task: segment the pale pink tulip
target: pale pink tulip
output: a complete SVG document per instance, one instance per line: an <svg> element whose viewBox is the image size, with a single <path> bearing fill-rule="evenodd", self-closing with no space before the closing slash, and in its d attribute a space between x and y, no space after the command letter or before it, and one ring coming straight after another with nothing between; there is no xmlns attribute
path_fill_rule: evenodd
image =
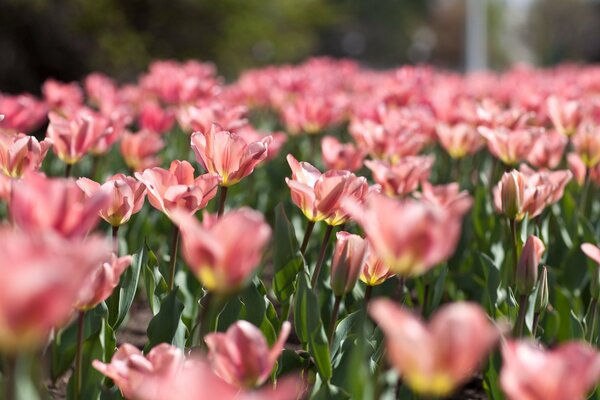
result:
<svg viewBox="0 0 600 400"><path fill-rule="evenodd" d="M582 118L582 110L581 103L574 100L570 100L554 95L548 97L546 101L546 111L557 132L565 136L571 136L576 132Z"/></svg>
<svg viewBox="0 0 600 400"><path fill-rule="evenodd" d="M473 125L465 123L460 123L451 126L444 124L438 124L436 131L438 140L440 144L448 153L452 158L457 159L464 157L464 156L476 153L485 144L481 136Z"/></svg>
<svg viewBox="0 0 600 400"><path fill-rule="evenodd" d="M422 182L422 191L414 194L416 198L438 205L445 208L450 208L456 210L462 210L461 213L466 213L471 207L473 200L467 191L461 191L459 183L453 183L442 185L432 185L428 182Z"/></svg>
<svg viewBox="0 0 600 400"><path fill-rule="evenodd" d="M64 83L51 79L47 79L42 86L42 90L45 100L52 109L59 110L71 111L76 109L83 105L83 90L77 82Z"/></svg>
<svg viewBox="0 0 600 400"><path fill-rule="evenodd" d="M534 143L530 153L527 157L528 162L535 167L552 169L557 167L562 159L565 148L569 140L564 136L555 131L550 131L534 138Z"/></svg>
<svg viewBox="0 0 600 400"><path fill-rule="evenodd" d="M416 190L420 184L428 179L431 169L435 160L433 156L410 156L401 158L396 164L390 164L387 162L376 160L366 160L364 165L372 171L373 178L382 188L384 193L391 197L400 196L405 196Z"/></svg>
<svg viewBox="0 0 600 400"><path fill-rule="evenodd" d="M173 212L172 219L181 229L183 255L188 265L200 280L207 290L222 293L233 293L243 286L256 270L261 259L263 249L271 237L271 229L259 212L246 208L242 208L225 214L221 218L205 213L202 225L197 221L195 217L184 212Z"/></svg>
<svg viewBox="0 0 600 400"><path fill-rule="evenodd" d="M546 249L544 243L537 237L530 234L523 248L517 264L515 282L517 290L520 294L529 295L533 289L538 280L538 270L541 259Z"/></svg>
<svg viewBox="0 0 600 400"><path fill-rule="evenodd" d="M598 382L600 378L600 356L594 348L583 342L568 342L559 346L552 350L545 350L534 342L528 341L509 341L502 346L503 365L500 376L500 382L502 389L509 400L585 400L587 395Z"/></svg>
<svg viewBox="0 0 600 400"><path fill-rule="evenodd" d="M340 122L343 115L340 107L332 97L311 96L303 95L284 105L281 111L281 116L284 124L289 133L294 134L306 133L309 134L316 134Z"/></svg>
<svg viewBox="0 0 600 400"><path fill-rule="evenodd" d="M0 281L6 283L0 293L0 349L4 352L15 353L15 352L36 350L45 344L52 330L66 324L72 314L81 288L94 271L110 255L110 245L104 239L92 236L83 241L78 239L65 239L51 231L41 232L21 232L8 227L0 228Z"/></svg>
<svg viewBox="0 0 600 400"><path fill-rule="evenodd" d="M160 134L166 133L173 127L175 120L175 114L169 109L164 109L158 104L154 102L146 102L141 106L139 118L139 125L140 129L149 131Z"/></svg>
<svg viewBox="0 0 600 400"><path fill-rule="evenodd" d="M39 141L33 136L20 134L15 136L10 136L0 135L0 171L5 175L12 178L20 178L25 172L39 170L40 166L48 151L51 145L51 141L47 139Z"/></svg>
<svg viewBox="0 0 600 400"><path fill-rule="evenodd" d="M179 124L184 131L188 133L198 131L207 133L215 122L222 130L236 132L249 123L245 117L247 110L245 106L231 106L211 99L209 102L202 102L195 105L185 105L178 108L177 113L177 119Z"/></svg>
<svg viewBox="0 0 600 400"><path fill-rule="evenodd" d="M251 174L256 166L267 157L268 147L273 138L268 136L259 141L248 143L240 135L227 131L220 130L217 125L213 124L208 132L193 132L191 139L191 144L197 160L205 169L208 173L216 173L220 178L220 185L226 187L231 186L237 183L245 177Z"/></svg>
<svg viewBox="0 0 600 400"><path fill-rule="evenodd" d="M582 243L580 247L584 254L592 260L594 261L598 264L600 264L600 248L590 243Z"/></svg>
<svg viewBox="0 0 600 400"><path fill-rule="evenodd" d="M231 385L242 388L246 387L250 388L262 385L269 377L283 349L292 326L287 320L283 323L278 339L270 350L266 340L260 329L249 322L241 320L231 325L225 333L210 333L204 339L208 347L208 358L214 372Z"/></svg>
<svg viewBox="0 0 600 400"><path fill-rule="evenodd" d="M89 276L83 284L76 302L75 307L80 310L84 311L92 309L110 296L119 283L121 275L131 263L133 257L129 256L118 257L113 253L110 258L110 262L104 262Z"/></svg>
<svg viewBox="0 0 600 400"><path fill-rule="evenodd" d="M581 159L587 168L592 168L600 162L600 128L590 123L587 123L582 126L572 138L572 141L575 152L579 155Z"/></svg>
<svg viewBox="0 0 600 400"><path fill-rule="evenodd" d="M24 94L13 96L8 96L0 94L0 112L4 117L0 122L0 134L4 133L8 134L25 133L29 134L42 125L47 119L48 108L45 102L39 100L33 96L28 94Z"/></svg>
<svg viewBox="0 0 600 400"><path fill-rule="evenodd" d="M582 186L585 182L586 177L587 173L587 168L579 156L575 153L569 153L567 156L567 160L569 167L569 169L572 173L574 178L578 185Z"/></svg>
<svg viewBox="0 0 600 400"><path fill-rule="evenodd" d="M169 170L158 167L147 169L142 173L136 172L135 177L146 186L149 201L152 206L168 215L175 209L182 209L192 214L204 207L216 194L219 178L216 174L204 174L194 179L194 168L189 162L185 161L174 160L171 164Z"/></svg>
<svg viewBox="0 0 600 400"><path fill-rule="evenodd" d="M388 268L393 272L406 277L421 275L434 266L448 259L454 251L460 236L462 215L465 211L463 207L453 208L445 208L429 203L410 199L398 200L377 194L371 194L363 206L351 201L347 201L345 207L353 218L360 224L367 236L371 248Z"/></svg>
<svg viewBox="0 0 600 400"><path fill-rule="evenodd" d="M108 178L104 184L100 184L88 178L81 178L77 180L77 184L87 197L92 197L101 190L108 195L110 199L110 203L99 211L99 215L107 222L113 226L119 226L129 221L132 215L140 211L143 205L146 192L146 186L134 178L119 173Z"/></svg>
<svg viewBox="0 0 600 400"><path fill-rule="evenodd" d="M277 157L283 146L287 140L287 135L283 132L279 131L275 132L264 132L256 130L255 128L248 124L234 130L240 136L248 143L259 142L270 136L272 139L268 146L267 156L264 161L269 161Z"/></svg>
<svg viewBox="0 0 600 400"><path fill-rule="evenodd" d="M373 251L369 250L368 255L359 276L360 280L368 286L376 286L381 284L394 275L381 259L376 255Z"/></svg>
<svg viewBox="0 0 600 400"><path fill-rule="evenodd" d="M500 337L499 329L493 325L481 307L475 303L457 302L443 306L435 313L427 325L409 311L386 299L384 300L374 300L369 309L370 314L385 333L388 357L403 379L412 390L426 396L444 397L450 394L474 374Z"/></svg>
<svg viewBox="0 0 600 400"><path fill-rule="evenodd" d="M335 296L342 296L353 289L365 263L368 250L368 242L360 236L341 231L336 234L337 239L334 250L331 266L330 286Z"/></svg>
<svg viewBox="0 0 600 400"><path fill-rule="evenodd" d="M97 225L99 218L98 212L109 204L110 200L109 196L101 190L89 197L82 192L73 179L47 178L40 174L30 173L21 180L13 182L10 204L11 217L15 224L24 231L33 232L51 230L67 238L82 237Z"/></svg>
<svg viewBox="0 0 600 400"><path fill-rule="evenodd" d="M164 142L158 134L146 130L142 130L137 133L133 133L125 132L121 140L120 152L125 162L130 169L137 172L150 168L158 166L161 160L157 157L157 153L161 151L165 145Z"/></svg>
<svg viewBox="0 0 600 400"><path fill-rule="evenodd" d="M322 158L324 166L328 169L347 170L353 172L359 170L362 166L363 160L367 152L363 150L351 143L343 144L336 138L332 136L326 136L321 140Z"/></svg>
<svg viewBox="0 0 600 400"><path fill-rule="evenodd" d="M494 156L502 161L505 165L515 165L522 161L526 160L533 148L535 138L541 131L530 128L526 129L524 128L512 130L501 127L493 129L483 126L478 128L480 134L486 139L489 152Z"/></svg>

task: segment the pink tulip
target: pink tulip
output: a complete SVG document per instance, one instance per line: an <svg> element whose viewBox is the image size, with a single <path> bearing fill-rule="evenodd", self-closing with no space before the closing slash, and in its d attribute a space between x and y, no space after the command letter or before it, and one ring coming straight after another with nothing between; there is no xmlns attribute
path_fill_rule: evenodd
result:
<svg viewBox="0 0 600 400"><path fill-rule="evenodd" d="M373 179L383 188L384 193L391 197L408 195L417 189L420 183L427 180L435 159L431 156L410 156L401 158L398 162L392 165L386 162L377 160L369 160L365 161L365 166L371 170L373 175Z"/></svg>
<svg viewBox="0 0 600 400"><path fill-rule="evenodd" d="M158 134L145 130L143 130L135 134L127 132L123 135L121 142L120 151L128 167L132 170L137 172L160 165L160 160L157 155L163 148L165 144Z"/></svg>
<svg viewBox="0 0 600 400"><path fill-rule="evenodd" d="M175 114L169 109L164 110L161 106L154 102L146 102L141 106L139 118L139 125L142 130L146 130L160 134L168 132L173 127L175 120Z"/></svg>
<svg viewBox="0 0 600 400"><path fill-rule="evenodd" d="M49 117L50 121L47 132L47 136L52 142L54 152L61 160L68 164L75 164L93 148L97 144L101 137L111 134L113 132L113 128L109 120L104 117L87 110L81 110L68 117L64 117L54 112L49 112Z"/></svg>
<svg viewBox="0 0 600 400"><path fill-rule="evenodd" d="M338 139L332 136L326 136L321 140L322 156L323 164L328 169L346 170L354 172L361 168L366 152L363 150L350 143L344 144L340 143Z"/></svg>
<svg viewBox="0 0 600 400"><path fill-rule="evenodd" d="M364 263L359 276L360 280L368 286L376 286L381 284L394 275L385 264L373 251L369 250L367 257Z"/></svg>
<svg viewBox="0 0 600 400"><path fill-rule="evenodd" d="M484 359L499 339L499 330L490 322L488 317L480 306L474 303L456 302L441 307L433 316L427 325L409 311L398 306L389 300L374 300L369 308L369 313L385 333L387 350L390 361L413 391L426 396L444 397L450 394L475 373Z"/></svg>
<svg viewBox="0 0 600 400"><path fill-rule="evenodd" d="M39 174L32 173L27 175L21 180L13 182L10 210L13 222L24 231L31 232L51 230L66 238L83 237L98 224L98 212L110 202L109 196L101 190L87 199L73 179L47 178Z"/></svg>
<svg viewBox="0 0 600 400"><path fill-rule="evenodd" d="M244 115L247 113L247 108L243 106L231 106L211 99L210 101L200 103L196 105L185 105L178 108L177 113L177 117L179 124L186 133L198 131L203 132L209 132L214 123L218 124L223 130L227 131L236 132L243 127L247 126L248 122Z"/></svg>
<svg viewBox="0 0 600 400"><path fill-rule="evenodd" d="M551 131L538 136L534 139L534 143L531 151L527 157L528 162L535 167L552 169L557 167L562 159L565 148L569 140L564 136L555 131Z"/></svg>
<svg viewBox="0 0 600 400"><path fill-rule="evenodd" d="M339 106L334 100L329 97L313 96L304 95L293 100L283 106L281 116L286 129L292 134L298 134L304 132L308 134L316 134L321 131L340 122L342 118L342 111Z"/></svg>
<svg viewBox="0 0 600 400"><path fill-rule="evenodd" d="M592 260L594 261L598 264L600 264L600 248L590 243L583 243L580 247L584 254Z"/></svg>
<svg viewBox="0 0 600 400"><path fill-rule="evenodd" d="M221 130L217 125L213 124L210 130L205 133L197 131L192 134L191 140L191 144L197 160L209 173L216 173L220 178L220 185L227 187L235 184L245 177L251 174L256 166L267 157L267 152L269 144L273 139L269 136L264 138L260 141L249 143L246 142L243 137L231 132Z"/></svg>
<svg viewBox="0 0 600 400"><path fill-rule="evenodd" d="M530 129L521 129L511 130L501 127L494 129L482 126L478 128L480 133L487 141L488 149L492 155L499 159L506 165L515 165L527 158L533 147L535 137L540 134L540 130Z"/></svg>
<svg viewBox="0 0 600 400"><path fill-rule="evenodd" d="M262 385L269 377L283 349L292 326L287 320L283 323L279 337L273 347L269 350L267 342L261 331L252 324L244 320L240 320L231 325L225 333L210 333L204 339L208 347L208 357L213 370L220 377L232 385L242 388L247 387L251 388Z"/></svg>
<svg viewBox="0 0 600 400"><path fill-rule="evenodd" d="M45 99L49 106L55 110L74 110L83 105L83 92L80 86L77 82L64 83L51 79L47 79L42 86L42 91Z"/></svg>
<svg viewBox="0 0 600 400"><path fill-rule="evenodd" d="M398 200L377 194L372 194L363 206L351 201L346 202L345 207L353 218L360 224L367 236L372 250L392 272L407 277L421 275L434 266L448 259L454 251L460 236L462 215L465 211L463 207L455 208L443 208L430 203L410 199L404 200Z"/></svg>
<svg viewBox="0 0 600 400"><path fill-rule="evenodd" d="M587 168L592 168L600 162L600 129L596 126L589 123L582 126L572 138L572 141L575 152L579 155L581 159Z"/></svg>
<svg viewBox="0 0 600 400"><path fill-rule="evenodd" d="M216 194L219 179L216 174L204 174L194 179L194 168L189 162L185 161L174 160L171 164L169 170L158 167L147 169L142 173L136 172L135 177L147 187L148 199L152 206L168 215L173 210L177 208L185 210L192 214L204 207Z"/></svg>
<svg viewBox="0 0 600 400"><path fill-rule="evenodd" d="M440 144L448 153L452 158L457 159L464 157L464 156L476 153L484 144L484 142L474 126L466 123L458 123L458 124L451 126L444 124L438 124L436 131L438 140Z"/></svg>
<svg viewBox="0 0 600 400"><path fill-rule="evenodd" d="M571 136L576 132L582 117L582 111L580 102L563 98L554 95L547 98L546 103L547 113L557 132L565 136Z"/></svg>
<svg viewBox="0 0 600 400"><path fill-rule="evenodd" d="M269 161L277 157L283 146L287 140L287 135L283 132L280 131L276 132L269 132L269 133L256 130L252 126L247 124L235 130L235 132L240 136L248 143L259 142L270 136L272 139L268 146L267 156L264 161Z"/></svg>
<svg viewBox="0 0 600 400"><path fill-rule="evenodd" d="M339 170L330 170L323 174L308 162L299 162L289 153L287 159L292 171L292 179L286 178L286 183L290 187L292 200L301 210L308 219L315 222L323 221L332 226L339 225L348 220L349 216L342 207L342 203L349 197L362 204L370 190L365 177L358 177L349 171Z"/></svg>
<svg viewBox="0 0 600 400"><path fill-rule="evenodd" d="M466 213L471 207L472 203L472 199L468 192L469 191L460 191L460 185L457 183L453 183L442 185L432 185L428 182L422 182L422 193L415 193L415 197L440 206L444 208L448 208L456 210L462 210L461 213Z"/></svg>
<svg viewBox="0 0 600 400"><path fill-rule="evenodd" d="M569 167L569 169L572 173L578 185L580 186L584 185L587 173L587 167L581 159L576 153L569 153L567 156L567 160Z"/></svg>
<svg viewBox="0 0 600 400"><path fill-rule="evenodd" d="M228 293L235 292L244 285L256 269L261 259L262 252L271 235L271 229L259 212L246 208L242 208L225 214L221 218L205 213L202 225L198 222L194 216L183 212L173 212L172 219L181 229L183 255L188 265L197 276L207 290L222 293Z"/></svg>
<svg viewBox="0 0 600 400"><path fill-rule="evenodd" d="M131 177L119 173L108 178L105 183L101 185L85 177L77 180L77 184L87 197L92 197L101 190L108 195L111 201L108 205L104 207L99 211L99 215L107 222L113 226L119 226L129 221L132 215L140 211L143 205L146 192L146 188L144 184Z"/></svg>
<svg viewBox="0 0 600 400"><path fill-rule="evenodd" d="M520 165L520 172L524 175L526 187L537 186L546 186L550 188L547 203L549 205L555 203L560 200L563 196L566 186L570 181L573 175L569 170L558 170L554 171L546 170L541 170L535 171L526 165Z"/></svg>
<svg viewBox="0 0 600 400"><path fill-rule="evenodd" d="M23 232L5 227L0 229L0 281L6 284L0 292L0 349L4 352L14 352L36 350L44 345L53 329L61 327L67 323L74 309L73 306L77 300L80 289L91 275L96 267L109 257L110 244L102 238L91 236L84 241L77 239L65 239L50 231L42 232Z"/></svg>
<svg viewBox="0 0 600 400"><path fill-rule="evenodd" d="M0 112L4 117L0 122L0 134L4 133L10 135L18 133L31 133L46 121L48 109L46 104L31 95L27 94L12 96L8 96L0 94Z"/></svg>
<svg viewBox="0 0 600 400"><path fill-rule="evenodd" d="M341 231L336 234L337 241L335 245L331 267L331 273L330 286L335 296L342 296L353 289L365 263L368 250L368 242L360 236Z"/></svg>
<svg viewBox="0 0 600 400"><path fill-rule="evenodd" d="M520 294L529 295L532 291L538 280L538 270L541 259L546 249L541 239L531 234L524 245L519 259L517 264L515 281L517 290Z"/></svg>
<svg viewBox="0 0 600 400"><path fill-rule="evenodd" d="M51 145L51 140L45 139L40 142L33 136L26 135L6 136L0 134L0 171L9 177L18 178L22 176L25 172L38 170Z"/></svg>
<svg viewBox="0 0 600 400"><path fill-rule="evenodd" d="M585 400L588 392L597 384L600 377L600 356L595 349L585 343L568 342L548 351L531 341L509 341L502 346L503 365L500 376L501 388L510 400Z"/></svg>
<svg viewBox="0 0 600 400"><path fill-rule="evenodd" d="M110 258L110 262L104 262L89 276L82 286L78 299L75 304L76 308L84 311L92 309L110 296L119 283L121 275L131 263L133 257L129 256L118 257L113 253Z"/></svg>

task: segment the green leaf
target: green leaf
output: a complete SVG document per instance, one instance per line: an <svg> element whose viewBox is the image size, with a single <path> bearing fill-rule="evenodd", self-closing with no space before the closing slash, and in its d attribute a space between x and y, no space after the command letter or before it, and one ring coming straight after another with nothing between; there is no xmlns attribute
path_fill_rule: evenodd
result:
<svg viewBox="0 0 600 400"><path fill-rule="evenodd" d="M282 303L288 303L294 291L294 284L298 273L303 269L304 263L303 258L298 249L298 245L293 226L286 215L282 204L280 203L276 208L275 237L274 266L273 289L276 297Z"/></svg>
<svg viewBox="0 0 600 400"><path fill-rule="evenodd" d="M184 306L177 296L179 290L176 286L167 296L163 301L158 312L150 322L147 330L148 342L144 349L146 353L155 346L161 343L168 343L173 344L181 320L181 316Z"/></svg>
<svg viewBox="0 0 600 400"><path fill-rule="evenodd" d="M118 286L107 301L109 311L108 320L110 325L115 332L118 329L125 319L133 302L138 285L140 274L142 267L146 262L147 254L144 245L139 252L133 256L132 262L130 266L122 275Z"/></svg>
<svg viewBox="0 0 600 400"><path fill-rule="evenodd" d="M332 377L332 371L329 348L326 336L320 316L317 299L310 286L306 272L301 272L298 276L298 285L294 316L296 333L303 344L308 344L309 351L313 357L318 370L323 379L327 381Z"/></svg>
<svg viewBox="0 0 600 400"><path fill-rule="evenodd" d="M267 303L270 303L253 282L241 295L240 297L245 306L245 319L261 329L262 332L270 345L272 345L276 340L277 335L273 326L267 317Z"/></svg>

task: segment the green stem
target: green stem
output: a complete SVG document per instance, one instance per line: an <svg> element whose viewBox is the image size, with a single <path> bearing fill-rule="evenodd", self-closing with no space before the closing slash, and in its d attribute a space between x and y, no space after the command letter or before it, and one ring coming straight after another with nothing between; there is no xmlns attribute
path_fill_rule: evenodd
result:
<svg viewBox="0 0 600 400"><path fill-rule="evenodd" d="M198 336L195 344L199 347L204 347L204 337L210 330L209 324L211 319L213 304L214 300L214 294L211 292L207 292L203 298L201 302L201 306L198 315Z"/></svg>
<svg viewBox="0 0 600 400"><path fill-rule="evenodd" d="M514 333L516 337L522 337L525 323L525 319L528 306L528 295L522 293L519 298L519 310L515 326Z"/></svg>
<svg viewBox="0 0 600 400"><path fill-rule="evenodd" d="M597 311L598 299L594 298L593 297L590 303L590 319L591 317L589 328L589 342L593 344L594 343L595 335L595 328L597 316Z"/></svg>
<svg viewBox="0 0 600 400"><path fill-rule="evenodd" d="M114 252L118 257L119 253L119 240L118 236L119 226L112 226L112 232L113 250Z"/></svg>
<svg viewBox="0 0 600 400"><path fill-rule="evenodd" d="M399 304L404 304L405 296L405 278L401 276L398 276L398 284L396 290L395 296L397 299Z"/></svg>
<svg viewBox="0 0 600 400"><path fill-rule="evenodd" d="M72 168L72 164L68 164L67 162L65 169L64 176L65 178L69 178L71 176Z"/></svg>
<svg viewBox="0 0 600 400"><path fill-rule="evenodd" d="M532 337L535 339L539 322L541 315L541 313L539 312L535 312L534 315L532 325Z"/></svg>
<svg viewBox="0 0 600 400"><path fill-rule="evenodd" d="M332 341L338 315L341 302L342 296L335 296L334 306L333 307L332 311L331 318L328 330L328 335L327 337L329 346L331 346Z"/></svg>
<svg viewBox="0 0 600 400"><path fill-rule="evenodd" d="M304 255L308 245L311 234L312 234L315 223L314 221L309 221L307 225L305 233L302 244L300 248L300 251L302 255Z"/></svg>
<svg viewBox="0 0 600 400"><path fill-rule="evenodd" d="M328 245L333 229L333 225L327 225L327 227L323 239L319 256L317 263L315 267L311 281L312 290L316 290L316 286L321 269L325 258L326 252Z"/></svg>
<svg viewBox="0 0 600 400"><path fill-rule="evenodd" d="M432 286L428 283L425 283L424 286L423 303L422 301L421 310L422 314L425 314L427 310L428 300L430 290L430 286Z"/></svg>
<svg viewBox="0 0 600 400"><path fill-rule="evenodd" d="M590 177L590 173L589 169L586 169L586 174L585 181L580 200L579 209L580 213L585 216L587 205L587 200L588 194L590 190L591 181Z"/></svg>
<svg viewBox="0 0 600 400"><path fill-rule="evenodd" d="M369 285L367 285L365 290L365 294L364 299L365 306L367 306L372 296L373 286Z"/></svg>
<svg viewBox="0 0 600 400"><path fill-rule="evenodd" d="M171 246L170 256L169 277L169 290L172 291L174 287L176 268L178 249L179 245L180 231L177 225L173 225L172 237Z"/></svg>
<svg viewBox="0 0 600 400"><path fill-rule="evenodd" d="M518 229L517 225L517 221L513 219L509 219L511 233L513 244L513 267L512 274L507 275L512 277L514 283L515 279L520 254L519 253L518 237L517 233Z"/></svg>
<svg viewBox="0 0 600 400"><path fill-rule="evenodd" d="M81 395L82 371L82 351L83 343L84 323L85 311L79 311L78 315L77 326L77 337L75 366L74 389L74 399L79 400Z"/></svg>
<svg viewBox="0 0 600 400"><path fill-rule="evenodd" d="M224 186L220 186L220 192L218 208L218 212L217 216L220 217L223 215L225 206L226 196L227 198L228 187Z"/></svg>
<svg viewBox="0 0 600 400"><path fill-rule="evenodd" d="M4 392L6 400L16 400L16 356L12 355L6 355L4 358Z"/></svg>

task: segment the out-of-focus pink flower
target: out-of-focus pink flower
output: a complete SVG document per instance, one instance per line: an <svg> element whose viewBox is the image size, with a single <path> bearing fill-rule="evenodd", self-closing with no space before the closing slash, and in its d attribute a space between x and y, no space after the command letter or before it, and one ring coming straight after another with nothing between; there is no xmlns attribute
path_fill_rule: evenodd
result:
<svg viewBox="0 0 600 400"><path fill-rule="evenodd" d="M572 138L572 141L575 152L579 155L581 159L587 168L592 168L600 162L600 128L590 123L587 123L582 126Z"/></svg>
<svg viewBox="0 0 600 400"><path fill-rule="evenodd" d="M415 276L422 274L432 267L448 259L454 251L460 236L462 215L465 211L463 207L453 207L445 208L426 202L409 199L403 200L398 200L377 194L371 194L363 206L351 201L346 201L345 207L353 218L359 223L367 235L371 248L391 271L406 277Z"/></svg>
<svg viewBox="0 0 600 400"><path fill-rule="evenodd" d="M309 134L316 134L340 122L343 115L339 104L334 101L331 97L303 95L284 105L281 111L282 113L281 117L286 128L291 134L299 134L303 132Z"/></svg>
<svg viewBox="0 0 600 400"><path fill-rule="evenodd" d="M554 95L547 98L546 103L546 111L556 130L559 134L566 136L571 136L576 132L582 118L582 114L581 105L578 101L570 100Z"/></svg>
<svg viewBox="0 0 600 400"><path fill-rule="evenodd" d="M567 160L569 167L569 169L572 173L576 181L581 187L584 183L586 178L587 173L587 169L584 163L579 156L575 153L569 153L567 156Z"/></svg>
<svg viewBox="0 0 600 400"><path fill-rule="evenodd" d="M503 127L492 129L481 125L478 129L479 133L487 140L488 149L492 155L499 159L506 165L515 165L522 161L526 160L532 150L534 143L534 138L541 132L532 128L510 130Z"/></svg>
<svg viewBox="0 0 600 400"><path fill-rule="evenodd" d="M215 174L204 174L194 179L194 168L189 162L185 161L174 160L171 164L169 170L158 167L147 169L142 173L136 172L135 177L147 187L148 199L152 206L168 215L176 208L185 210L192 214L204 207L216 194L219 181L219 177Z"/></svg>
<svg viewBox="0 0 600 400"><path fill-rule="evenodd" d="M6 136L0 134L0 171L10 178L20 178L25 172L38 170L51 145L51 140L45 139L40 142L33 136L26 135Z"/></svg>
<svg viewBox="0 0 600 400"><path fill-rule="evenodd" d="M523 248L517 265L515 282L517 290L520 294L529 295L533 289L538 280L538 270L540 261L542 256L545 251L545 246L539 238L530 234Z"/></svg>
<svg viewBox="0 0 600 400"><path fill-rule="evenodd" d="M283 323L278 339L270 350L266 340L259 328L249 322L241 320L231 325L225 333L210 333L204 339L208 347L208 357L214 372L228 383L241 388L246 387L250 388L262 385L270 375L283 349L292 326L287 320Z"/></svg>
<svg viewBox="0 0 600 400"><path fill-rule="evenodd" d="M120 278L122 274L131 263L133 257L129 256L118 257L113 253L110 258L110 262L104 262L93 272L83 284L78 298L75 304L76 308L83 311L92 309L110 296L115 288L119 283Z"/></svg>
<svg viewBox="0 0 600 400"><path fill-rule="evenodd" d="M520 166L520 171L525 178L525 187L540 186L545 186L550 188L547 203L549 205L554 203L561 199L564 193L564 189L573 176L570 170L558 170L554 171L544 170L535 171L524 164Z"/></svg>
<svg viewBox="0 0 600 400"><path fill-rule="evenodd" d="M391 362L412 390L420 394L438 397L444 397L450 394L473 375L500 337L499 329L492 324L480 306L474 303L456 302L441 307L426 325L409 311L398 306L389 300L374 300L369 309L370 314L385 333L388 356Z"/></svg>
<svg viewBox="0 0 600 400"><path fill-rule="evenodd" d="M76 109L83 105L83 92L80 86L77 82L64 83L51 79L47 79L42 86L42 90L44 97L51 109L58 110L71 111Z"/></svg>
<svg viewBox="0 0 600 400"><path fill-rule="evenodd" d="M361 271L359 279L368 286L376 286L381 284L394 275L385 264L373 251L369 250L368 255Z"/></svg>
<svg viewBox="0 0 600 400"><path fill-rule="evenodd" d="M96 72L88 75L84 81L84 86L86 94L93 104L100 106L107 98L111 100L115 98L118 90L116 82L109 77L101 73Z"/></svg>
<svg viewBox="0 0 600 400"><path fill-rule="evenodd" d="M509 341L502 346L503 365L500 376L500 382L502 389L510 400L584 400L587 394L597 383L600 378L600 356L594 348L583 342L568 342L548 351L531 341Z"/></svg>
<svg viewBox="0 0 600 400"><path fill-rule="evenodd" d="M360 203L363 202L370 190L365 177L358 177L349 171L337 170L330 170L323 174L308 162L299 162L289 153L286 159L292 171L292 179L286 178L286 183L290 187L292 200L309 220L314 222L323 221L330 225L340 225L349 219L348 215L342 207L342 203L349 197Z"/></svg>
<svg viewBox="0 0 600 400"><path fill-rule="evenodd" d="M593 244L589 243L583 243L580 247L584 254L592 260L594 261L598 264L600 264L600 248L599 248Z"/></svg>
<svg viewBox="0 0 600 400"><path fill-rule="evenodd" d="M90 198L100 191L102 191L108 195L111 200L110 203L99 211L99 215L107 222L113 226L119 226L129 221L132 215L140 211L143 205L146 192L146 186L134 178L120 174L116 174L107 179L105 183L101 185L93 180L84 177L77 180L77 184L82 191Z"/></svg>
<svg viewBox="0 0 600 400"><path fill-rule="evenodd" d="M200 280L207 290L222 293L231 293L236 291L244 285L256 269L260 261L263 249L271 236L271 229L261 213L247 208L242 208L225 214L220 218L206 213L201 225L194 216L183 212L173 212L172 219L181 229L183 255L188 265Z"/></svg>
<svg viewBox="0 0 600 400"><path fill-rule="evenodd" d="M8 227L0 228L0 281L6 283L0 293L0 350L10 353L35 350L45 344L52 330L67 323L72 313L81 287L96 267L110 256L110 244L103 239L93 236L88 237L84 242L74 238L67 240L52 232L22 232Z"/></svg>
<svg viewBox="0 0 600 400"><path fill-rule="evenodd" d="M359 170L362 166L363 160L367 152L357 147L353 143L341 144L338 139L332 136L325 136L321 141L322 156L323 164L327 169L348 170L353 172Z"/></svg>
<svg viewBox="0 0 600 400"><path fill-rule="evenodd" d="M220 130L218 126L213 124L208 132L193 132L191 139L191 145L197 160L209 173L216 173L220 178L220 185L227 187L235 184L245 177L251 174L256 166L267 157L267 149L273 138L268 136L259 141L255 142L247 143L244 138L237 134L227 131Z"/></svg>
<svg viewBox="0 0 600 400"><path fill-rule="evenodd" d="M484 144L481 136L473 125L465 123L459 123L455 125L438 124L436 130L438 140L440 144L448 153L453 158L458 159L470 154L476 153Z"/></svg>
<svg viewBox="0 0 600 400"><path fill-rule="evenodd" d="M424 201L430 202L445 208L451 208L455 210L461 210L461 213L466 213L471 207L472 203L472 199L468 192L469 191L460 191L460 185L456 182L443 185L432 185L426 181L421 184L423 192L415 193L415 197Z"/></svg>
<svg viewBox="0 0 600 400"><path fill-rule="evenodd" d="M142 171L148 168L157 167L160 163L160 159L157 157L157 153L162 150L165 144L159 135L150 131L144 130L135 133L125 132L121 140L120 151L128 167L134 171Z"/></svg>
<svg viewBox="0 0 600 400"><path fill-rule="evenodd" d="M342 231L336 234L337 241L335 245L331 267L331 274L330 285L335 296L342 296L353 289L365 263L368 250L368 244L366 240L357 235Z"/></svg>
<svg viewBox="0 0 600 400"><path fill-rule="evenodd" d="M259 142L270 136L272 139L268 145L266 161L274 159L279 153L287 140L287 135L280 131L270 133L258 131L248 124L240 128L236 129L235 133L242 137L247 143Z"/></svg>
<svg viewBox="0 0 600 400"><path fill-rule="evenodd" d="M24 94L13 96L8 96L0 94L0 112L4 117L0 122L0 134L4 133L8 134L25 133L30 133L42 125L47 118L48 109L46 104L33 96L28 94Z"/></svg>
<svg viewBox="0 0 600 400"><path fill-rule="evenodd" d="M10 204L11 217L15 224L23 230L29 232L34 232L51 230L67 238L82 237L95 227L99 219L98 212L110 202L109 196L104 191L99 191L90 197L86 197L73 179L47 178L40 174L30 173L21 180L13 182Z"/></svg>
<svg viewBox="0 0 600 400"><path fill-rule="evenodd" d="M54 112L49 112L49 117L50 121L47 132L47 136L52 142L54 152L61 160L68 164L75 164L84 156L97 144L102 137L112 134L114 128L108 119L89 110L81 109L70 116L64 117Z"/></svg>
<svg viewBox="0 0 600 400"><path fill-rule="evenodd" d="M212 100L194 105L185 105L178 108L177 113L177 119L179 124L184 131L188 133L198 131L207 133L215 122L222 130L234 132L248 124L245 115L247 111L246 107L240 106L232 106Z"/></svg>
<svg viewBox="0 0 600 400"><path fill-rule="evenodd" d="M528 162L535 167L552 169L557 167L562 159L565 148L568 142L568 138L555 131L550 131L534 138L534 143L530 153L527 157Z"/></svg>
<svg viewBox="0 0 600 400"><path fill-rule="evenodd" d="M408 195L417 189L419 184L427 180L434 162L434 156L410 156L401 158L397 163L393 164L384 161L376 160L368 160L364 162L365 166L371 170L373 175L373 179L382 187L384 193L391 197Z"/></svg>
<svg viewBox="0 0 600 400"><path fill-rule="evenodd" d="M142 130L146 130L160 134L167 132L173 127L175 120L175 115L173 111L169 109L164 109L157 103L148 101L142 104L139 117L139 125Z"/></svg>

